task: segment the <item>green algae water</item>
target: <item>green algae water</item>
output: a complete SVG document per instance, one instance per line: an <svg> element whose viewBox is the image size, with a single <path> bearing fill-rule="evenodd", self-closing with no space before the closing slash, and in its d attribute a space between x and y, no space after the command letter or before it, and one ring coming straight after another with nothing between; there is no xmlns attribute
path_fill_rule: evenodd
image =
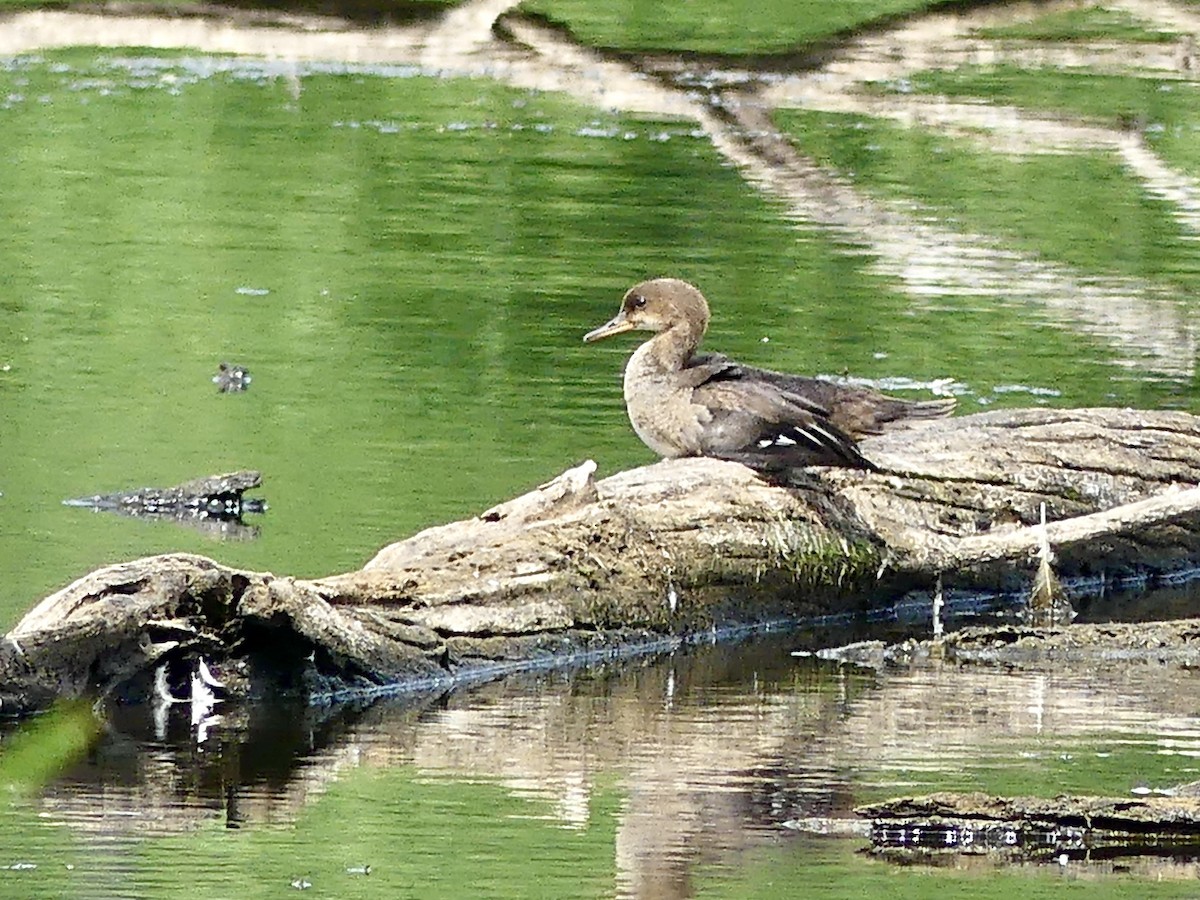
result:
<svg viewBox="0 0 1200 900"><path fill-rule="evenodd" d="M14 62L6 72L4 216L14 226L5 250L2 484L5 505L3 613L9 621L45 590L100 563L171 549L216 553L234 564L309 575L360 566L379 546L428 525L475 513L591 456L608 472L650 459L624 422L618 378L627 347L583 348L581 334L611 314L624 288L647 273L679 271L761 312L749 326L769 330L784 315L771 300L809 295L800 273L823 248L794 240L792 227L718 162L688 124L604 119L555 97L509 90L478 80L443 81L412 70L310 75L293 91L284 75L230 60L98 58L77 54ZM270 508L257 540L220 546L172 526L119 520L59 506L64 498L176 482L236 468L261 469ZM226 358L247 367L254 378L246 394L219 395L209 378ZM788 247L772 265L790 274L780 285L760 266L767 247ZM858 277L822 291L872 291L872 279ZM731 301L725 335L740 327Z"/></svg>
<svg viewBox="0 0 1200 900"><path fill-rule="evenodd" d="M862 378L922 397L931 385L957 395L963 413L1004 405L1198 407L1194 371L1195 225L1185 205L1150 191L1106 148L1015 159L961 133L909 127L864 112L778 111L772 123L800 151L872 199L917 210L912 221L979 236L1039 263L1017 297L961 287L912 291L871 252L747 180L693 121L607 112L560 95L409 65L262 62L199 54L73 49L0 61L0 618L6 628L42 596L99 565L163 551L197 552L232 565L309 577L358 567L386 542L482 510L591 457L605 474L653 460L625 422L619 375L634 338L585 348L580 337L615 313L622 291L641 278L673 274L701 285L715 311L708 346L762 366ZM820 837L803 826L889 795L947 789L1052 795L1062 790L1116 794L1196 780L1197 723L1186 676L1154 673L1119 681L1057 673L871 672L790 657L793 641L783 638L676 653L638 665L517 679L449 698L410 697L351 708L235 709L200 743L183 708L156 722L143 710L111 709L101 731L90 709L64 709L0 735L0 782L12 790L0 827L0 897L490 896L929 896L1191 896L1187 862L897 869L861 856L862 837ZM968 70L876 86L875 95L939 92L1142 126L1163 157L1194 182L1197 109L1188 83ZM61 506L65 499L237 470L262 470L269 509L236 538ZM1040 294L1045 271L1129 287L1057 306ZM246 366L254 377L246 393L220 394L210 379L223 360ZM598 29L594 42L637 47L676 39L642 28L643 41ZM909 8L897 3L871 6L881 16ZM544 6L574 22L572 5Z"/></svg>
<svg viewBox="0 0 1200 900"><path fill-rule="evenodd" d="M624 289L643 277L670 273L702 285L715 309L708 345L764 366L907 383L954 382L964 412L997 404L1189 406L1190 379L1162 379L1152 360L1143 377L1087 331L1045 327L1011 304L912 304L834 236L796 222L727 167L690 123L619 118L578 106L560 96L514 90L479 79L436 79L413 67L292 69L230 59L73 51L11 60L1 72L4 180L0 206L10 232L0 252L4 315L0 322L0 488L5 514L0 532L0 614L9 624L39 596L100 564L168 550L208 553L235 565L308 576L357 567L381 546L422 527L478 512L590 456L604 473L652 460L625 423L618 378L634 339L584 348L580 335L611 316ZM270 512L256 519L258 539L220 543L170 524L129 520L60 506L63 499L181 481L235 469L260 469ZM1106 210L1143 229L1137 274L1152 276L1193 248L1129 191L1113 193ZM854 148L862 138L856 126L841 140L821 122L797 121L800 146ZM209 379L225 359L247 367L254 379L245 394L220 395ZM965 164L940 176L936 189L968 191L973 169ZM1115 264L1102 245L1095 252L1099 269ZM1047 178L1044 166L1028 173L1034 188Z"/></svg>

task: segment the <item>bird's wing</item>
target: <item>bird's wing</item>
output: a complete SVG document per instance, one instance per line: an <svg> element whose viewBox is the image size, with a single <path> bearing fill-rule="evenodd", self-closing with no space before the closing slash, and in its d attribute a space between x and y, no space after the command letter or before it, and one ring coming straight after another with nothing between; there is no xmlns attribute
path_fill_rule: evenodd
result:
<svg viewBox="0 0 1200 900"><path fill-rule="evenodd" d="M799 376L790 376L737 363L720 354L702 354L694 356L685 370L691 387L721 383L767 387L791 404L816 416L828 419L831 413L820 393L814 398L797 391L809 382L817 382L817 379L806 379Z"/></svg>
<svg viewBox="0 0 1200 900"><path fill-rule="evenodd" d="M793 401L791 396L762 383L744 380L725 380L717 378L709 381L694 390L693 402L706 408L712 416L704 431L704 452L709 455L738 460L759 468L782 468L809 465L834 465L861 468L875 468L858 450L853 439L826 418Z"/></svg>
<svg viewBox="0 0 1200 900"><path fill-rule="evenodd" d="M681 383L691 388L697 388L712 381L736 379L741 377L738 371L738 366L726 357L720 354L695 354L691 358L679 374Z"/></svg>

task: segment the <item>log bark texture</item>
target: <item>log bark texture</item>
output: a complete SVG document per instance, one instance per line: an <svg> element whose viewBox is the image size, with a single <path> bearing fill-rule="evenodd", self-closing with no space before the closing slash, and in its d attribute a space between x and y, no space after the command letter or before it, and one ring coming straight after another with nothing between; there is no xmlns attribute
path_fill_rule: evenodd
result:
<svg viewBox="0 0 1200 900"><path fill-rule="evenodd" d="M41 602L9 633L0 651L0 700L8 711L36 708L52 697L127 688L163 662L203 654L236 693L286 689L318 694L439 683L616 650L633 642L670 641L717 626L864 608L934 584L991 590L1020 589L1033 576L1043 503L1060 575L1104 581L1135 571L1151 576L1193 565L1200 554L1200 419L1183 413L1099 409L1002 411L959 418L865 440L862 451L883 470L805 469L785 487L767 483L739 464L707 459L671 460L594 481L595 464L586 462L533 491L470 519L430 529L383 549L360 570L309 581L236 570L201 557L175 554L132 561L91 573Z"/></svg>
<svg viewBox="0 0 1200 900"><path fill-rule="evenodd" d="M1130 857L1144 855L1193 855L1200 837L1200 807L1194 782L1169 791L1167 796L1118 797L1000 797L977 793L938 793L920 797L903 797L857 808L855 814L872 819L872 852L899 861L911 861L937 855L988 854L1027 860Z"/></svg>

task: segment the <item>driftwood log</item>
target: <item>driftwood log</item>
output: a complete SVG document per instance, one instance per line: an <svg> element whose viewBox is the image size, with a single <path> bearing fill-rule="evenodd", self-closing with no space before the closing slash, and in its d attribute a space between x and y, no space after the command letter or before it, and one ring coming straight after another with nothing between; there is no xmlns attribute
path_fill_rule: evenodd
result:
<svg viewBox="0 0 1200 900"><path fill-rule="evenodd" d="M262 486L262 475L256 471L240 471L194 479L168 488L145 487L64 500L63 505L139 518L166 520L227 539L251 540L258 536L258 528L243 521L244 514L266 512L267 504L263 498L245 496L246 492Z"/></svg>
<svg viewBox="0 0 1200 900"><path fill-rule="evenodd" d="M36 709L56 697L148 689L150 674L162 663L203 656L235 695L287 690L315 695L439 685L639 646L670 644L715 627L861 609L938 585L993 591L1026 589L1035 567L1043 504L1060 575L1101 586L1131 574L1150 578L1194 565L1200 550L1200 419L1183 413L1099 409L1003 411L964 417L866 440L861 448L883 471L808 469L788 487L769 485L739 464L703 459L669 461L595 481L590 461L476 518L433 528L385 548L359 571L309 581L233 569L199 556L176 554L141 559L95 571L42 601L8 634L0 649L0 702L5 713Z"/></svg>
<svg viewBox="0 0 1200 900"><path fill-rule="evenodd" d="M256 471L242 471L194 479L168 488L146 487L64 500L63 505L102 511L111 511L137 517L167 516L174 517L192 516L197 517L236 518L247 512L263 512L267 508L264 501L244 496L245 492L261 486L262 474Z"/></svg>
<svg viewBox="0 0 1200 900"><path fill-rule="evenodd" d="M936 639L908 640L892 644L872 640L819 650L814 656L862 667L879 669L920 664L933 659L958 665L1000 666L1009 671L1028 668L1043 671L1056 667L1095 672L1113 667L1124 668L1132 665L1189 667L1200 667L1200 618L1184 618L1171 620L1134 623L1116 622L1050 627L1036 627L1020 624L964 628Z"/></svg>
<svg viewBox="0 0 1200 900"><path fill-rule="evenodd" d="M906 861L934 854L995 854L1023 859L1098 858L1174 853L1194 855L1200 844L1200 800L1197 795L1199 785L1192 783L1167 791L1164 795L1121 798L1100 797L1008 798L976 793L939 793L921 797L897 798L855 809L857 815L872 819L872 852Z"/></svg>

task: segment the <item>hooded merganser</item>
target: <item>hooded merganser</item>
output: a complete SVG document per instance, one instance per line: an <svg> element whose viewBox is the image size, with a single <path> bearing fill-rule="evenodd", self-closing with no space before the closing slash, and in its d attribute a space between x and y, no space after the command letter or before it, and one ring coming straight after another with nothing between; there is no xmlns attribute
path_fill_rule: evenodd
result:
<svg viewBox="0 0 1200 900"><path fill-rule="evenodd" d="M719 354L696 354L709 322L708 302L696 287L679 279L663 278L638 283L625 294L620 311L612 320L583 336L586 343L635 329L657 332L632 353L624 373L624 395L632 427L647 446L664 457L707 456L738 461L761 471L779 471L812 464L876 469L875 465L860 454L855 439L910 420L941 418L952 413L956 400L910 401L887 396L872 389L740 365Z"/></svg>

